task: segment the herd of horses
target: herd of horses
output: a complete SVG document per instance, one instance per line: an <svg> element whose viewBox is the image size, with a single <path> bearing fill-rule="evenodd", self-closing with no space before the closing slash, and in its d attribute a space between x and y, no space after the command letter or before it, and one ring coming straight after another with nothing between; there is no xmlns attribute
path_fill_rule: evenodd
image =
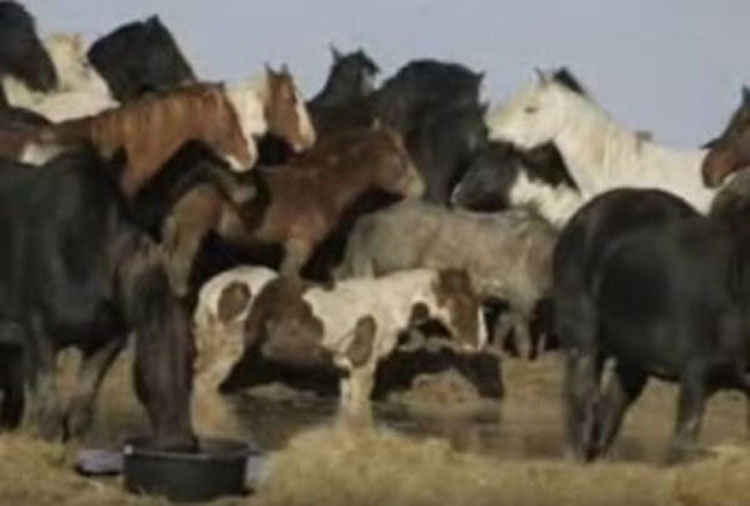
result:
<svg viewBox="0 0 750 506"><path fill-rule="evenodd" d="M218 388L225 394L270 380L339 393L343 414L366 417L370 399L399 374L391 359L404 353L425 370L448 361L475 379L482 395L502 396L497 357L501 352L529 359L558 346L563 357L566 442L571 455L585 461L604 454L615 438L627 411L652 376L680 383L677 420L668 459L682 459L698 451L697 437L706 400L718 389L735 388L750 396L750 311L750 177L740 170L750 166L750 91L744 89L741 104L722 134L702 148L683 153L659 146L647 134L626 130L605 113L567 69L540 72L527 86L491 110L479 100L483 74L458 64L429 60L412 60L377 87L378 66L362 49L345 55L332 49L333 64L323 90L305 103L288 67L262 69L257 78L233 84L201 81L158 16L124 25L85 48L79 36L57 35L40 40L30 13L16 2L0 1L0 230L4 243L0 256L0 426L13 429L29 414L44 438L80 437L90 428L98 387L131 333L135 334L135 392L147 411L159 447L192 448L197 443L189 415L197 332L233 332L238 353ZM56 378L56 354L67 346L80 348L83 360L70 401L63 406Z"/></svg>

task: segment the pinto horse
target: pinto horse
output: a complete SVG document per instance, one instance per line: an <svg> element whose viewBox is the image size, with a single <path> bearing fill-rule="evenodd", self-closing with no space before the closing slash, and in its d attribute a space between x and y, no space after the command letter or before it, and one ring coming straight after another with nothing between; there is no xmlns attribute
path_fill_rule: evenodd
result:
<svg viewBox="0 0 750 506"><path fill-rule="evenodd" d="M9 76L3 79L3 84L9 103L14 106L27 108L53 121L59 121L97 114L106 109L116 107L117 103L110 94L106 83L91 66L87 59L82 38L79 34L54 34L44 39L44 45L55 67L57 76L57 86L54 90L40 91L27 87L24 83Z"/></svg>
<svg viewBox="0 0 750 506"><path fill-rule="evenodd" d="M188 320L170 290L159 248L131 223L124 199L109 174L118 172L121 161L103 162L92 148L63 154L42 167L33 167L6 160L0 162L0 223L4 244L0 258L0 362L6 366L0 376L2 394L0 421L10 429L20 422L24 409L24 382L35 396L36 420L41 437L82 436L91 423L95 399L103 377L125 344L130 331L136 332L135 389L139 400L144 404L159 446L192 446L194 442L189 410L194 348ZM56 355L61 349L74 346L82 351L83 361L69 407L63 410L56 382Z"/></svg>
<svg viewBox="0 0 750 506"><path fill-rule="evenodd" d="M404 147L399 135L386 127L348 131L321 143L289 164L276 167L257 169L250 174L254 183L222 182L222 191L211 185L199 185L190 190L173 208L163 227L162 238L169 256L171 278L176 292L182 295L188 293L188 283L195 256L202 241L208 232L213 231L228 242L252 248L262 245L279 244L285 249L281 273L296 275L309 259L315 249L334 229L350 205L370 191L378 190L405 197L422 195L423 184Z"/></svg>
<svg viewBox="0 0 750 506"><path fill-rule="evenodd" d="M35 137L38 142L28 145L24 156L28 161L36 152L50 145L59 146L75 145L84 142L91 142L103 157L111 157L118 149L123 148L127 156L127 166L119 177L122 190L128 198L132 198L187 141L202 141L235 170L249 170L254 162L254 141L245 136L240 126L241 115L221 84L197 84L177 89L163 95L143 97L117 109L106 111L96 116L62 122L42 129Z"/></svg>
<svg viewBox="0 0 750 506"><path fill-rule="evenodd" d="M93 43L87 53L88 59L107 83L115 99L122 103L137 98L145 92L166 91L183 84L196 83L197 79L191 67L183 55L169 30L161 21L158 16L152 16L143 21L135 21L122 25Z"/></svg>
<svg viewBox="0 0 750 506"><path fill-rule="evenodd" d="M652 143L644 133L626 130L618 124L592 100L575 78L565 68L553 73L540 72L538 77L506 101L498 105L487 117L490 139L511 143L523 149L530 149L548 142L554 142L582 195L581 205L602 192L619 187L660 188L682 197L702 212L707 212L715 192L703 184L700 168L706 153L700 150L690 151L672 150Z"/></svg>
<svg viewBox="0 0 750 506"><path fill-rule="evenodd" d="M0 5L0 75L14 77L22 82L31 89L40 92L49 92L57 86L58 80L55 68L49 55L36 33L35 22L33 18L24 7L14 1L2 1Z"/></svg>
<svg viewBox="0 0 750 506"><path fill-rule="evenodd" d="M734 113L723 133L710 143L710 150L703 163L702 172L705 183L712 187L718 186L731 174L745 168L750 167L750 88L743 87L741 104Z"/></svg>
<svg viewBox="0 0 750 506"><path fill-rule="evenodd" d="M660 190L619 189L604 193L584 206L564 228L554 254L554 298L557 332L566 357L564 398L567 409L567 438L572 455L586 459L598 456L609 448L616 436L629 406L638 398L651 376L680 383L676 425L666 456L669 461L683 458L694 452L706 400L719 389L737 389L750 396L750 339L746 331L749 323L747 308L750 301L750 267L747 204L738 206L734 195L715 217L703 217L683 200ZM602 361L612 357L617 362L610 380L600 388Z"/></svg>

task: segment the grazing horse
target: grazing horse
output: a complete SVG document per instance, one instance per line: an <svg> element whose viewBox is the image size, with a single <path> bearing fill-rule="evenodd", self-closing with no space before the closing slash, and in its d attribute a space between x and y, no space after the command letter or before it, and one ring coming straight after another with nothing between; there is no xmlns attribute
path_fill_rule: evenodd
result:
<svg viewBox="0 0 750 506"><path fill-rule="evenodd" d="M744 168L750 167L750 88L743 87L741 104L734 113L723 133L716 139L710 143L710 149L703 163L702 172L705 183L712 187L719 186L725 179L729 175Z"/></svg>
<svg viewBox="0 0 750 506"><path fill-rule="evenodd" d="M249 175L255 182L219 191L210 185L197 185L177 203L164 224L162 237L170 258L170 275L176 292L182 295L188 294L188 282L196 253L204 237L212 230L228 242L253 247L272 244L283 244L284 256L281 266L281 273L297 275L317 247L336 226L349 206L368 192L378 190L402 196L420 196L424 186L397 133L385 128L348 131L340 139L323 142L288 165L257 169Z"/></svg>
<svg viewBox="0 0 750 506"><path fill-rule="evenodd" d="M44 44L55 67L59 85L53 90L45 92L34 91L21 82L10 77L4 78L3 83L9 103L19 107L25 107L53 121L61 121L95 114L109 108L116 107L117 103L110 94L106 83L91 66L87 60L82 39L79 34L57 34L45 38Z"/></svg>
<svg viewBox="0 0 750 506"><path fill-rule="evenodd" d="M679 459L694 451L706 400L717 390L731 388L750 394L750 339L746 331L749 323L747 309L750 298L750 236L747 224L747 198L744 206L728 205L715 218L703 217L685 201L660 190L619 189L602 194L583 207L564 228L554 254L554 296L557 332L566 357L565 400L567 408L567 438L572 453L579 458L593 458L606 451L616 437L628 407L638 398L650 376L680 383L676 425L667 453L668 461ZM600 389L601 362L610 357L615 358L616 366L607 384Z"/></svg>
<svg viewBox="0 0 750 506"><path fill-rule="evenodd" d="M195 74L183 55L169 30L161 21L158 16L152 16L143 21L134 21L123 25L92 43L87 53L88 59L107 83L114 98L121 103L137 98L145 92L156 91L166 91L183 84L191 84L197 81Z"/></svg>
<svg viewBox="0 0 750 506"><path fill-rule="evenodd" d="M464 102L452 101L425 116L424 120L412 130L406 140L406 145L425 182L425 191L423 197L425 201L438 204L448 204L454 187L478 152L487 142L487 130L484 122L485 108L470 101Z"/></svg>
<svg viewBox="0 0 750 506"><path fill-rule="evenodd" d="M12 76L24 83L30 89L40 92L48 92L54 89L58 83L58 78L52 60L36 34L35 23L33 18L24 7L14 1L2 1L0 5L0 76Z"/></svg>
<svg viewBox="0 0 750 506"><path fill-rule="evenodd" d="M343 56L336 48L331 46L333 64L326 82L322 90L306 104L308 108L318 135L323 135L335 132L343 128L371 126L373 119L372 113L365 105L365 100L374 90L374 80L380 69L368 55L361 49Z"/></svg>
<svg viewBox="0 0 750 506"><path fill-rule="evenodd" d="M497 106L487 117L490 139L509 142L523 149L529 149L553 141L561 155L585 202L600 193L618 187L660 188L682 197L702 212L707 212L715 192L704 185L699 171L706 151L676 151L654 144L641 133L627 130L619 125L597 106L567 70L563 69L554 73L540 72L538 77L505 102Z"/></svg>
<svg viewBox="0 0 750 506"><path fill-rule="evenodd" d="M406 138L428 113L453 101L479 104L479 95L483 74L473 72L462 65L431 60L415 60L406 64L393 76L387 80L383 84L372 96L374 114L387 125L395 129Z"/></svg>
<svg viewBox="0 0 750 506"><path fill-rule="evenodd" d="M502 300L507 302L511 317L500 321L511 328L499 328L494 337L498 343L512 330L515 338L516 350L525 357L534 358L538 350L538 335L530 335L529 327L540 303L551 295L551 256L558 234L548 223L519 209L500 213L473 213L465 211L452 211L440 206L417 201L405 201L359 219L351 232L343 262L335 272L336 279L369 276L381 276L398 270L418 268L444 269L451 268L462 269L467 272L483 301Z"/></svg>
<svg viewBox="0 0 750 506"><path fill-rule="evenodd" d="M486 343L480 303L465 272L451 270L439 271L420 269L400 272L376 279L352 279L335 283L333 287L317 287L297 278L281 277L267 284L255 300L246 324L244 353L220 387L222 392L228 393L265 379L270 371L288 369L299 371L338 369L341 373L341 405L343 413L362 413L368 406L373 389L378 362L389 355L397 347L400 332L429 319L436 319L445 325L459 348L467 352L480 351Z"/></svg>
<svg viewBox="0 0 750 506"><path fill-rule="evenodd" d="M477 155L453 190L450 202L455 206L483 212L501 211L513 207L526 209L557 227L562 227L581 204L581 196L558 151L553 143L548 143L527 151L517 149L508 143L490 142Z"/></svg>
<svg viewBox="0 0 750 506"><path fill-rule="evenodd" d="M122 190L128 198L132 198L187 141L201 141L227 162L234 170L241 171L250 169L254 162L254 140L245 136L241 128L241 114L221 84L198 84L179 88L163 95L146 96L115 109L103 112L96 116L63 122L42 129L36 136L37 141L26 148L26 160L46 145L63 146L85 142L91 142L103 157L111 157L118 149L123 148L127 156L127 167L119 177Z"/></svg>
<svg viewBox="0 0 750 506"><path fill-rule="evenodd" d="M170 290L159 248L130 222L124 200L109 174L118 172L117 162L102 162L91 148L64 154L39 168L5 160L0 163L0 224L4 242L0 264L0 360L25 371L34 396L39 434L46 438L84 435L91 422L95 399L103 377L126 342L128 333L136 332L135 387L138 398L144 404L160 447L185 447L194 445L189 409L194 349L188 321ZM56 382L56 355L61 349L74 346L82 350L83 360L68 410L62 408ZM5 427L18 425L24 409L23 376L16 374L10 382L4 370L2 417Z"/></svg>

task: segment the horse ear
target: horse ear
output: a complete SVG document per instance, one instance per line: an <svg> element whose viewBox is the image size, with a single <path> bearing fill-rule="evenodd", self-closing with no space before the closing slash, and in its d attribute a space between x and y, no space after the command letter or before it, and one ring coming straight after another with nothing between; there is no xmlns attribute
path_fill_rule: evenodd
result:
<svg viewBox="0 0 750 506"><path fill-rule="evenodd" d="M270 77L272 77L276 75L276 73L269 63L267 62L263 64L267 75Z"/></svg>
<svg viewBox="0 0 750 506"><path fill-rule="evenodd" d="M742 93L743 101L746 103L750 103L750 89L747 85L743 85L742 88Z"/></svg>
<svg viewBox="0 0 750 506"><path fill-rule="evenodd" d="M475 74L475 79L477 83L481 83L482 82L484 78L486 73L485 71L482 71Z"/></svg>
<svg viewBox="0 0 750 506"><path fill-rule="evenodd" d="M283 74L290 74L288 66L285 62L283 65L282 63L281 72Z"/></svg>
<svg viewBox="0 0 750 506"><path fill-rule="evenodd" d="M339 51L335 46L334 44L330 44L330 48L334 63L340 61L342 57L341 53Z"/></svg>
<svg viewBox="0 0 750 506"><path fill-rule="evenodd" d="M547 84L549 80L549 78L547 74L539 68L535 66L534 70L539 80L540 84Z"/></svg>

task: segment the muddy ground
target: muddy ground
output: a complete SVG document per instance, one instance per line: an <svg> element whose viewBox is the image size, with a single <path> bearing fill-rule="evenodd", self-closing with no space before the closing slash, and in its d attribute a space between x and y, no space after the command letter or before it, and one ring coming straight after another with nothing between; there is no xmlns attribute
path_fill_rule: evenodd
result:
<svg viewBox="0 0 750 506"><path fill-rule="evenodd" d="M477 401L471 390L457 377L437 383L423 379L418 390L376 406L376 424L367 428L343 428L334 422L335 402L292 393L278 388L262 389L251 396L240 396L228 402L213 394L207 379L198 379L194 415L200 432L247 438L270 454L267 476L254 496L216 502L220 504L295 505L485 505L745 505L750 504L750 449L745 421L745 399L733 393L717 395L709 404L701 441L712 450L712 455L691 464L665 468L659 462L674 421L675 388L653 380L629 417L610 460L585 467L564 461L561 450L560 371L557 355L551 354L534 363L505 361L506 398L502 403ZM66 505L165 504L158 499L134 497L121 492L119 480L85 480L69 471L76 445L52 445L38 442L23 432L0 437L0 504ZM105 445L145 428L143 415L131 395L128 356L119 361L103 388L96 427L91 444Z"/></svg>

